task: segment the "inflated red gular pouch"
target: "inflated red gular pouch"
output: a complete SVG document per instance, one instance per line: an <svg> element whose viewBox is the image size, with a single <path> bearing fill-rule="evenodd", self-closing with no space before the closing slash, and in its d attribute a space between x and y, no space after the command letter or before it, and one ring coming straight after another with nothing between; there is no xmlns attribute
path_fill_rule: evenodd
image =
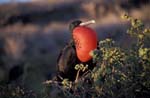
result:
<svg viewBox="0 0 150 98"><path fill-rule="evenodd" d="M92 58L89 53L93 50L97 48L97 37L96 32L92 29L86 26L88 24L84 23L86 24L81 24L81 25L75 28L74 27L73 34L73 38L75 42L77 56L80 61L85 62L91 59Z"/></svg>

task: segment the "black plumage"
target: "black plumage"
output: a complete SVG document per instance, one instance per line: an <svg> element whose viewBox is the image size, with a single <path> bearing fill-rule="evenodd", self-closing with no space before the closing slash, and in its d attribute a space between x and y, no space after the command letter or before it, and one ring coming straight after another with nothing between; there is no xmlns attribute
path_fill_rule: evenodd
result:
<svg viewBox="0 0 150 98"><path fill-rule="evenodd" d="M75 77L77 72L75 69L74 70L75 64L81 63L80 62L77 57L76 54L75 47L73 41L70 41L61 51L58 57L57 62L57 67L58 73L56 73L60 76L58 76L60 81L60 77L64 78L68 78L70 80L75 80L75 79L74 75Z"/></svg>

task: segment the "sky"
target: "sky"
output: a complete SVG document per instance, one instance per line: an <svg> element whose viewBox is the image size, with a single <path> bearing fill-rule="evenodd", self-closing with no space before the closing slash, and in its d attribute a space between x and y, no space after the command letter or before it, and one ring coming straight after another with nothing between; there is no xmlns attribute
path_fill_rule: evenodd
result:
<svg viewBox="0 0 150 98"><path fill-rule="evenodd" d="M13 2L28 2L33 0L0 0L0 4Z"/></svg>

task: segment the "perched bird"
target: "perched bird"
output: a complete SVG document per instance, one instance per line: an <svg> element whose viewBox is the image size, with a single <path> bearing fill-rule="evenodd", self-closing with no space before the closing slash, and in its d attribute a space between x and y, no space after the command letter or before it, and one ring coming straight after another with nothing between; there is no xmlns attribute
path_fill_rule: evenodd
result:
<svg viewBox="0 0 150 98"><path fill-rule="evenodd" d="M95 21L93 20L87 22L83 22L79 20L76 20L71 23L69 27L70 31L71 31L72 37L70 41L61 51L58 57L57 62L57 73L58 71L56 78L55 76L55 80L60 81L65 78L69 79L70 81L74 81L76 77L77 71L76 69L75 71L75 65L77 64L81 64L81 63L85 65L85 64L89 64L88 69L93 69L95 64L93 64L92 58L89 54L91 51L97 48L97 37L96 32L92 29L86 26L93 23L95 23Z"/></svg>

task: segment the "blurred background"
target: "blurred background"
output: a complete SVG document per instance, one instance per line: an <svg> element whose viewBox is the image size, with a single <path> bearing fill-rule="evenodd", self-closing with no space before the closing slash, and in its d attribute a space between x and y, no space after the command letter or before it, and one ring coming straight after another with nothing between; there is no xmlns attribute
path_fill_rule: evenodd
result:
<svg viewBox="0 0 150 98"><path fill-rule="evenodd" d="M65 45L69 40L71 38L71 34L68 27L70 22L74 20L79 19L83 21L87 21L92 19L96 19L96 24L90 25L97 33L99 40L102 40L109 37L116 41L117 44L124 48L128 47L131 42L127 34L126 36L126 31L129 26L127 22L122 20L120 16L127 12L132 17L141 19L145 24L148 28L150 25L150 4L149 0L0 0L0 93L1 91L1 87L5 87L5 84L21 85L38 93L41 92L41 88L43 87L42 82L48 79L50 79L55 75L56 69L56 62L58 55L60 51Z"/></svg>

